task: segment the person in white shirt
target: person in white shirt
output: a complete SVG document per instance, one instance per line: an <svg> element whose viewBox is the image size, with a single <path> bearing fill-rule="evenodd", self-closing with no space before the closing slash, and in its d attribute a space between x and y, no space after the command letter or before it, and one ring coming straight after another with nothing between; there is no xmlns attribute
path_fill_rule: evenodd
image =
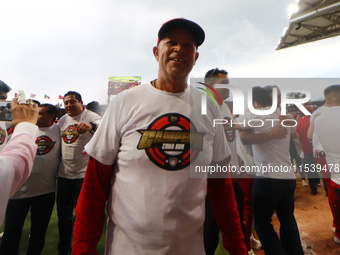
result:
<svg viewBox="0 0 340 255"><path fill-rule="evenodd" d="M0 225L2 224L9 197L17 191L29 176L31 172L34 158L37 147L35 143L35 139L38 128L35 124L38 116L38 109L36 105L33 105L31 101L28 101L29 104L25 104L17 105L17 99L13 99L12 104L12 109L13 117L12 124L15 128L11 139L0 154L0 166L1 164L0 173Z"/></svg>
<svg viewBox="0 0 340 255"><path fill-rule="evenodd" d="M39 115L37 123L39 130L36 140L38 148L34 161L32 172L30 176L22 186L10 199L7 207L4 234L0 248L0 254L18 254L20 241L23 227L25 219L29 211L31 212L31 233L27 250L27 254L40 254L44 248L45 236L55 202L56 180L56 176L61 153L60 148L61 139L60 138L60 130L58 125L54 123L58 113L57 108L50 104L42 104L39 108Z"/></svg>
<svg viewBox="0 0 340 255"><path fill-rule="evenodd" d="M71 251L71 246L74 216L74 211L85 174L86 169L89 156L83 152L85 145L90 141L100 122L101 117L97 114L84 108L81 96L78 92L70 91L64 95L63 103L64 102L66 114L60 118L58 123L61 131L61 143L62 159L59 166L58 172L57 195L57 205L59 236L58 255L69 254Z"/></svg>
<svg viewBox="0 0 340 255"><path fill-rule="evenodd" d="M314 124L314 131L318 138L325 152L326 156L326 160L331 177L330 188L329 197L330 195L333 207L333 214L335 226L335 232L334 241L338 244L340 244L340 148L339 146L340 142L340 138L339 134L340 130L340 85L334 85L327 87L329 94L327 97L327 102L329 106L329 109L325 111L315 119Z"/></svg>
<svg viewBox="0 0 340 255"><path fill-rule="evenodd" d="M252 196L255 229L260 239L263 248L266 254L284 255L285 254L303 254L298 227L295 220L294 213L294 193L296 185L295 174L291 167L289 150L290 134L293 128L287 128L287 134L284 138L271 140L265 140L261 143L252 145L255 165L257 168L256 178L254 182ZM257 115L250 112L237 118L237 123L246 123L241 128L250 130L256 134L260 134L267 133L275 128L272 121L265 121L268 119L279 119L280 111L277 107L273 113L265 115ZM258 87L252 88L253 104L256 109L267 110L271 108L272 104L272 99L270 95L264 88ZM280 239L278 236L271 223L271 217L275 211L280 222Z"/></svg>
<svg viewBox="0 0 340 255"><path fill-rule="evenodd" d="M153 48L154 56L158 63L158 78L150 82L122 92L112 100L94 137L85 148L90 157L83 186L76 209L76 218L74 230L73 254L96 254L96 247L102 233L106 207L108 214L108 221L106 237L106 254L121 254L138 255L142 254L175 255L204 255L203 235L204 205L208 185L208 193L212 194L212 208L221 207L216 211L222 232L228 232L228 218L224 216L229 207L223 207L223 199L225 195L225 178L207 180L207 172L195 172L195 169L211 165L225 166L229 161L230 151L221 125L213 127L213 119L221 117L212 100L208 102L208 116L201 116L201 92L187 84L188 77L199 56L198 47L203 43L205 36L203 29L195 23L182 18L167 21L159 30L157 46ZM234 241L241 244L239 254L246 254L244 239L234 235Z"/></svg>
<svg viewBox="0 0 340 255"><path fill-rule="evenodd" d="M204 81L207 87L218 103L218 108L220 111L222 119L226 122L223 126L225 134L231 154L230 166L237 170L239 169L239 164L236 145L236 133L235 126L231 125L233 118L229 107L225 101L229 98L229 89L225 88L215 88L215 84L229 84L228 72L223 69L216 68L208 71L205 75ZM240 218L240 223L237 227L243 232L239 231L244 237L245 235L243 212L244 195L237 179L238 177L237 172L235 172L230 174L230 178L228 178L226 183L230 190L230 197L224 205L230 208L229 211L231 212L229 221L232 222L236 219ZM206 202L206 211L204 225L204 243L206 255L212 255L214 254L219 242L219 235L220 231L212 211L209 200L207 195ZM227 251L233 254L235 249L235 243L229 242L230 238L224 235L222 237ZM234 236L237 232L237 230L231 231ZM237 208L232 206L237 205Z"/></svg>

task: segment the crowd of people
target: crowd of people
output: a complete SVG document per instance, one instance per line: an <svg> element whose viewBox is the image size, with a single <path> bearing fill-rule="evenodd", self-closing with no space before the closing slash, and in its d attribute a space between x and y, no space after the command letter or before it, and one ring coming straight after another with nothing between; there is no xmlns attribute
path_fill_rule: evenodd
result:
<svg viewBox="0 0 340 255"><path fill-rule="evenodd" d="M330 207L333 217L334 241L340 245L340 162L339 135L340 85L331 85L324 90L325 104L314 112L312 116L303 116L297 121L290 117L280 115L281 97L279 88L275 86L252 87L252 100L254 109L271 112L265 115L249 112L235 117L225 101L229 96L227 71L217 68L207 71L203 84L215 100L207 100L207 115L201 115L201 91L188 85L188 77L199 56L198 48L205 41L205 32L199 25L187 19L179 18L164 23L159 30L157 44L153 49L154 56L159 65L157 79L120 93L111 102L102 119L98 112L98 104L92 103L85 108L80 93L71 90L64 95L65 115L56 121L58 111L55 106L27 100L25 104L18 104L17 99L12 102L13 121L0 121L0 158L1 164L0 179L0 225L5 217L5 227L0 246L0 255L17 254L24 222L29 210L31 214L31 229L27 254L41 254L44 247L45 237L56 199L59 231L58 254L96 254L97 245L106 223L105 254L210 255L215 253L221 232L224 248L232 255L250 255L262 246L267 255L293 255L304 254L297 223L294 216L294 194L296 186L296 173L293 164L300 170L303 184L307 185L304 173L306 173L312 194L316 194L320 178L316 171L310 171L311 167L321 166ZM233 167L237 171L216 174L206 173L193 177L193 166L228 166ZM0 80L0 100L6 100L10 87ZM280 235L274 230L271 219L275 212L280 222ZM264 121L269 118L283 120L289 127ZM257 166L256 171L242 172L240 168ZM282 171L261 171L261 167L280 168ZM223 119L223 125L213 125L215 119ZM215 84L224 84L226 88L216 87ZM260 239L255 240L254 231ZM303 152L302 161L299 144Z"/></svg>

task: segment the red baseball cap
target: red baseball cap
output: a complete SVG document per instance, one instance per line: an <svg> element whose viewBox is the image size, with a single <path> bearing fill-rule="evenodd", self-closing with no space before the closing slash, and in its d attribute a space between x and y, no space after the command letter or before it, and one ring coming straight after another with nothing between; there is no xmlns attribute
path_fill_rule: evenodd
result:
<svg viewBox="0 0 340 255"><path fill-rule="evenodd" d="M170 20L163 24L158 33L158 38L157 45L164 37L168 32L175 28L184 28L191 32L195 40L196 44L197 48L198 47L204 42L205 38L205 33L204 31L199 25L192 21L182 18L177 18Z"/></svg>

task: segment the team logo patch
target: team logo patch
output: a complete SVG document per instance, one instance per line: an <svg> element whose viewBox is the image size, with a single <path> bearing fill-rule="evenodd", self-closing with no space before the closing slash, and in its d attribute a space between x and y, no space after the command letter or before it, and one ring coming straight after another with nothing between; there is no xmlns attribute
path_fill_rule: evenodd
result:
<svg viewBox="0 0 340 255"><path fill-rule="evenodd" d="M74 125L70 125L63 131L61 135L64 142L68 144L74 143L78 138L79 136L79 134L77 130L77 126L76 124Z"/></svg>
<svg viewBox="0 0 340 255"><path fill-rule="evenodd" d="M6 136L6 131L0 127L0 145L1 145L5 142Z"/></svg>
<svg viewBox="0 0 340 255"><path fill-rule="evenodd" d="M137 130L142 135L136 149L140 150L144 149L150 160L156 165L165 170L172 171L180 170L186 167L197 158L199 151L202 151L203 145L203 133L198 133L196 128L187 117L177 113L171 113L160 116L150 124L146 130Z"/></svg>
<svg viewBox="0 0 340 255"><path fill-rule="evenodd" d="M36 139L36 143L38 147L37 154L38 155L46 155L48 153L53 149L56 142L53 142L52 139L47 136L43 135L41 136L40 136Z"/></svg>
<svg viewBox="0 0 340 255"><path fill-rule="evenodd" d="M226 122L227 123L223 124L225 134L228 142L233 142L235 138L235 126L230 124L232 123L232 119L229 117L225 117Z"/></svg>

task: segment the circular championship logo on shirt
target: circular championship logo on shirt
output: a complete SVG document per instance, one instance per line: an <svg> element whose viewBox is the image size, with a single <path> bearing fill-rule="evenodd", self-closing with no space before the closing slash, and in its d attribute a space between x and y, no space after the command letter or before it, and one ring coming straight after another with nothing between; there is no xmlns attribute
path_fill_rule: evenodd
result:
<svg viewBox="0 0 340 255"><path fill-rule="evenodd" d="M78 139L79 135L79 134L77 130L77 125L75 124L73 125L69 125L62 133L62 138L65 143L69 144L73 143Z"/></svg>
<svg viewBox="0 0 340 255"><path fill-rule="evenodd" d="M169 113L161 116L156 119L150 124L146 130L137 130L142 135L136 148L140 150L144 149L150 160L156 165L165 170L172 171L180 170L188 166L191 162L195 160L203 147L203 138L204 134L198 133L196 128L187 117L177 113Z"/></svg>
<svg viewBox="0 0 340 255"><path fill-rule="evenodd" d="M38 155L46 155L48 153L53 149L56 142L53 142L51 138L47 136L43 135L41 136L40 136L36 139L36 143L38 147L37 154Z"/></svg>
<svg viewBox="0 0 340 255"><path fill-rule="evenodd" d="M5 142L6 136L6 131L0 127L0 145L1 145Z"/></svg>
<svg viewBox="0 0 340 255"><path fill-rule="evenodd" d="M233 142L235 138L235 127L236 126L232 125L232 119L229 117L225 117L226 122L227 123L223 124L224 131L228 142Z"/></svg>

